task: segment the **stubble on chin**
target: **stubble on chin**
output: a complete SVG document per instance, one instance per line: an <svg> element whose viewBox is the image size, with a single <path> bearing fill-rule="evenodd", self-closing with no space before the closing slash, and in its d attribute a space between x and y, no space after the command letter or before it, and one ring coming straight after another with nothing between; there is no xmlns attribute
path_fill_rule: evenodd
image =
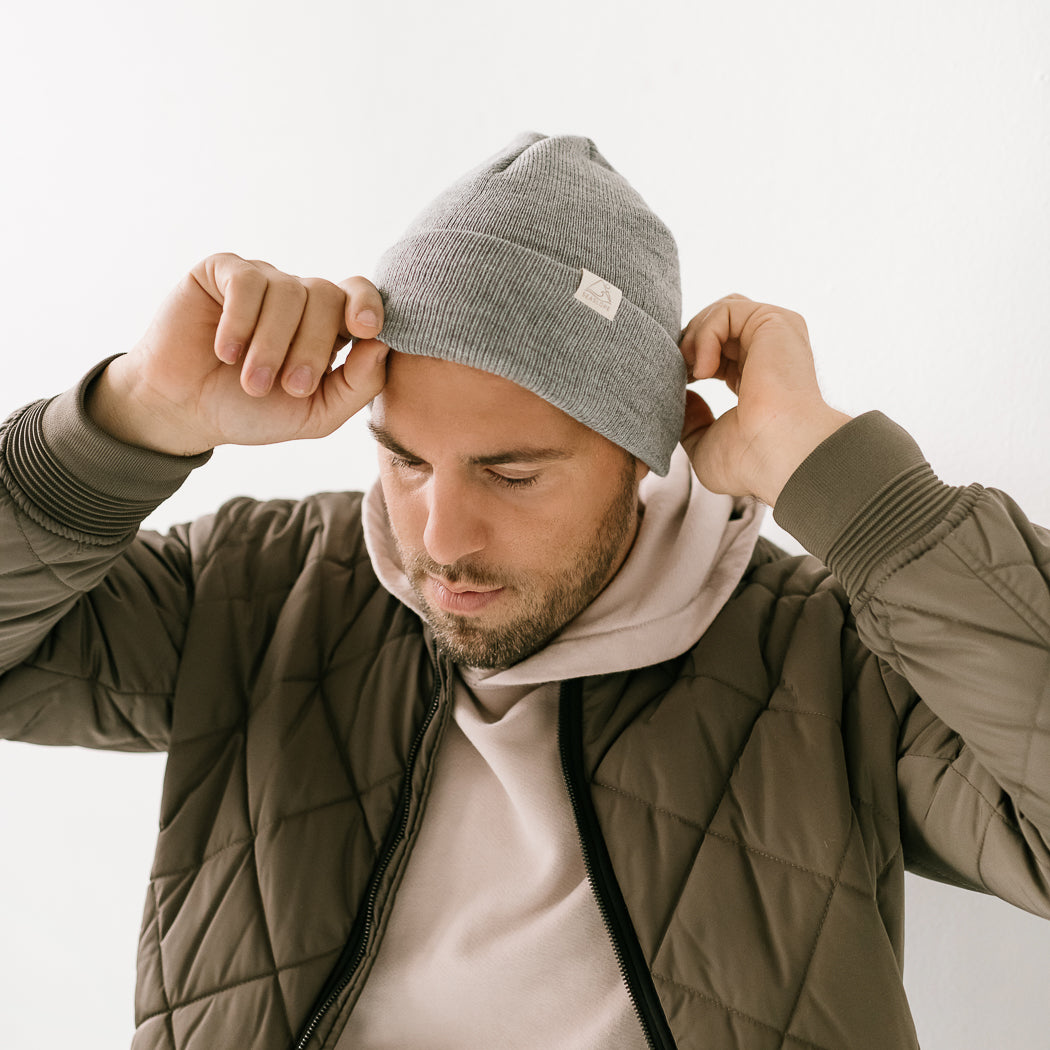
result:
<svg viewBox="0 0 1050 1050"><path fill-rule="evenodd" d="M424 551L408 552L394 534L403 567L438 646L460 665L489 670L503 670L519 662L545 646L559 631L592 602L612 577L637 526L636 484L632 459L590 543L567 567L517 580L482 566L460 563L449 567L436 564ZM472 616L450 613L434 608L424 593L423 584L429 575L454 583L476 584L480 588L503 587L502 601L519 605L503 622L486 622L485 615Z"/></svg>

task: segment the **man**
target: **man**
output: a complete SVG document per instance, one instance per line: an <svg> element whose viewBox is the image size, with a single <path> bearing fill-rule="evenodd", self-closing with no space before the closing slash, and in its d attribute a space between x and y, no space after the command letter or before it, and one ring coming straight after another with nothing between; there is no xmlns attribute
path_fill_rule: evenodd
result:
<svg viewBox="0 0 1050 1050"><path fill-rule="evenodd" d="M18 412L3 429L0 732L10 739L169 751L157 850L140 944L135 1047L911 1047L917 1044L900 980L904 866L1050 914L1050 748L1048 537L996 491L942 486L908 436L876 412L850 420L826 406L817 387L804 322L792 313L735 296L711 305L681 333L675 245L661 223L587 139L524 135L442 194L381 261L376 282L301 280L227 254L206 259L183 280L134 351L94 370L76 390ZM327 434L369 403L381 480L365 497L332 493L297 502L240 500L165 537L137 533L137 524L222 442L265 443ZM787 558L758 536L758 499L818 558ZM684 382L717 376L735 390L739 404L717 420Z"/></svg>

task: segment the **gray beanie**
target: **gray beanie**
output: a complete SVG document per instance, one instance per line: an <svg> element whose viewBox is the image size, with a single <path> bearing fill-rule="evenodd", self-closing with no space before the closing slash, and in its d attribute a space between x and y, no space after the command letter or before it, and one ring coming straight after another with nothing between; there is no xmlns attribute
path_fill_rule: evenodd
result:
<svg viewBox="0 0 1050 1050"><path fill-rule="evenodd" d="M531 391L641 459L660 475L665 475L683 423L686 370L680 351L681 295L676 246L670 232L587 138L527 133L459 180L429 205L379 261L375 280L385 300L385 321L380 338L398 351L449 360L499 375Z"/></svg>

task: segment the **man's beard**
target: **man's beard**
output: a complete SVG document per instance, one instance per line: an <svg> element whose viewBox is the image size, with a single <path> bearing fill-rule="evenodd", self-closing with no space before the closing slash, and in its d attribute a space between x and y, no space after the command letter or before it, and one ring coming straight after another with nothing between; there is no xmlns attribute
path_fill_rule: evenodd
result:
<svg viewBox="0 0 1050 1050"><path fill-rule="evenodd" d="M408 554L395 536L403 567L439 647L460 664L481 669L506 669L543 647L562 627L588 606L605 585L637 523L636 479L634 457L628 457L617 492L609 503L589 546L579 551L570 565L553 567L541 574L531 573L520 581L466 561L445 566L431 560L425 551ZM464 583L484 589L504 587L510 595L519 595L522 607L510 621L494 626L485 626L480 619L436 609L426 600L422 585L429 574L454 584Z"/></svg>

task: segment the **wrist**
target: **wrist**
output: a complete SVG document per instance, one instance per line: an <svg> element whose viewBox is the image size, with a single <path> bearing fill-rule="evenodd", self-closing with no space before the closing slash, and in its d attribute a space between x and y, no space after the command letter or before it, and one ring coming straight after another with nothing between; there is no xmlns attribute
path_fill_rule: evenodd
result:
<svg viewBox="0 0 1050 1050"><path fill-rule="evenodd" d="M212 446L205 443L195 443L182 428L172 426L166 422L165 413L158 407L151 407L147 396L130 369L128 355L113 360L92 383L86 392L84 406L89 419L106 434L124 444L168 455L187 457L210 451Z"/></svg>
<svg viewBox="0 0 1050 1050"><path fill-rule="evenodd" d="M819 407L807 409L804 413L779 418L762 431L761 439L752 447L752 454L757 465L753 475L752 494L771 507L775 507L780 494L790 478L814 450L841 427L850 421L851 417L822 403Z"/></svg>

